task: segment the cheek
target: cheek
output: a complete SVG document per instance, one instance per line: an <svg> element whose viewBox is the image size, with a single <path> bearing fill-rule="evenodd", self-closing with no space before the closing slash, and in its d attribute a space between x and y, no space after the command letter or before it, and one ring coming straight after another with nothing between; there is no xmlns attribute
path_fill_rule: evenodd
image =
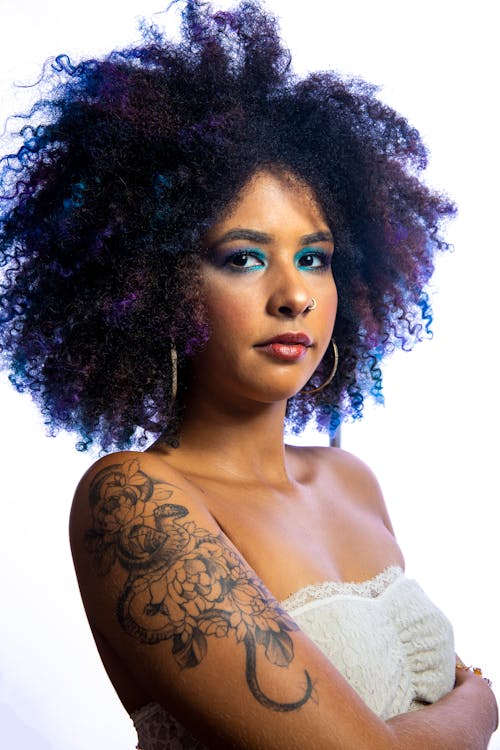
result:
<svg viewBox="0 0 500 750"><path fill-rule="evenodd" d="M336 317L338 306L338 296L337 289L335 283L332 278L331 287L326 296L324 301L325 309L325 313L333 322Z"/></svg>
<svg viewBox="0 0 500 750"><path fill-rule="evenodd" d="M243 300L241 295L227 295L219 294L212 297L212 302L207 309L210 324L213 334L217 332L228 332L233 330L241 332L247 327L251 319L252 306L247 299Z"/></svg>
<svg viewBox="0 0 500 750"><path fill-rule="evenodd" d="M336 287L335 289L335 293L333 301L332 299L331 309L331 313L334 320L335 320L337 314L338 308L338 297Z"/></svg>

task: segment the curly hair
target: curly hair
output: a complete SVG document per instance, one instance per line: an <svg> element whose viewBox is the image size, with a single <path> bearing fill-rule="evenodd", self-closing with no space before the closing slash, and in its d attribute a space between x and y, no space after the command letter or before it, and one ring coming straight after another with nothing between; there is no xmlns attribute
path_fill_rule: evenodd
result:
<svg viewBox="0 0 500 750"><path fill-rule="evenodd" d="M232 11L214 12L203 1L184 1L180 41L171 41L157 27L142 25L142 44L74 65L65 54L53 59L41 79L46 93L23 118L21 147L0 161L0 264L4 270L0 288L0 353L17 390L29 389L52 434L63 428L80 434L79 450L96 441L103 450L128 447L160 433L173 421L171 343L177 346L182 384L190 356L204 345L209 335L198 278L205 232L226 209L257 169L279 169L295 176L311 188L335 237L334 273L340 297L335 333L340 363L335 380L317 395L298 395L288 402L287 425L298 433L313 416L319 427L334 433L343 416L360 417L367 394L381 400L381 357L398 346L407 349L430 333L431 313L427 290L436 252L449 247L439 234L442 221L456 210L447 198L429 189L420 177L428 156L416 129L376 97L376 87L358 79L346 79L333 72L313 73L301 79L292 72L289 53L280 40L276 19L254 1L242 2ZM332 366L328 351L310 384L322 383Z"/></svg>

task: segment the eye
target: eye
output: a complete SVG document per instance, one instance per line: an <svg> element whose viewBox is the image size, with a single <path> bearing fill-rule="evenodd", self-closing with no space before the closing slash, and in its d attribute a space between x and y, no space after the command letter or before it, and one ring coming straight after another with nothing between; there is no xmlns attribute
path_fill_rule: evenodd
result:
<svg viewBox="0 0 500 750"><path fill-rule="evenodd" d="M265 267L266 261L265 256L260 251L251 249L253 250L244 250L233 252L224 259L223 266L229 270L237 272L243 272L256 270Z"/></svg>
<svg viewBox="0 0 500 750"><path fill-rule="evenodd" d="M296 258L297 267L307 270L325 270L330 267L331 256L327 252L317 249L304 249L298 255L297 260Z"/></svg>

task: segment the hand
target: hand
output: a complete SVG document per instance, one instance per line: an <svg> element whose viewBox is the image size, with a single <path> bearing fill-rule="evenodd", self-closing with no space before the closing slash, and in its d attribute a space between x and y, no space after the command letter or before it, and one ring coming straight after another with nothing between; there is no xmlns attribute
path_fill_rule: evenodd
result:
<svg viewBox="0 0 500 750"><path fill-rule="evenodd" d="M498 728L499 720L498 706L489 680L480 673L475 673L472 668L467 668L459 658L457 660L455 688L464 687L469 690L474 691L474 695L481 696L481 700L484 701L485 707L493 713L495 727L494 732Z"/></svg>

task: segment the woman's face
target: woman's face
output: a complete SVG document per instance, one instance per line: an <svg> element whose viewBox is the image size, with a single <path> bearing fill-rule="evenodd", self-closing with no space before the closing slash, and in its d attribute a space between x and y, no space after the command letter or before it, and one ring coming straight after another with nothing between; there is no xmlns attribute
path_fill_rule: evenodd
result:
<svg viewBox="0 0 500 750"><path fill-rule="evenodd" d="M221 394L226 398L237 397L267 403L288 398L297 393L315 371L330 342L337 309L337 292L331 269L333 238L320 209L309 188L294 177L261 171L251 179L234 205L207 233L207 252L202 271L210 331L207 347L194 359L194 378L212 398Z"/></svg>

